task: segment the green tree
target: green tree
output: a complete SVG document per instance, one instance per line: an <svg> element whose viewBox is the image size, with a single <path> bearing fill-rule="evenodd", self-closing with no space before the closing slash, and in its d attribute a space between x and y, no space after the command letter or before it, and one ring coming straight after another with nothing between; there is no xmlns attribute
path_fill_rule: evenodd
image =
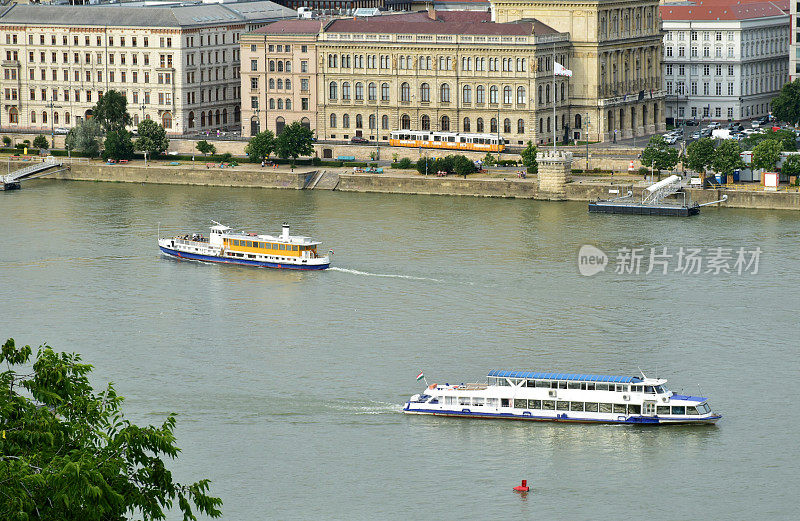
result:
<svg viewBox="0 0 800 521"><path fill-rule="evenodd" d="M496 165L497 161L495 157L490 154L492 153L487 152L482 161L483 161L484 166L489 167Z"/></svg>
<svg viewBox="0 0 800 521"><path fill-rule="evenodd" d="M466 176L475 172L476 168L474 162L462 154L453 156L452 164L453 172L454 174L463 176L466 180Z"/></svg>
<svg viewBox="0 0 800 521"><path fill-rule="evenodd" d="M39 149L49 149L50 145L47 139L44 135L40 134L34 138L33 143L33 147Z"/></svg>
<svg viewBox="0 0 800 521"><path fill-rule="evenodd" d="M6 369L0 376L0 520L109 520L120 521L131 518L150 520L164 519L166 510L174 504L182 511L185 520L194 519L196 512L220 518L221 499L208 495L209 481L205 479L189 484L175 483L164 459L175 459L180 451L175 442L175 417L171 413L161 426L138 426L126 419L122 411L123 397L119 396L112 383L97 393L88 380L93 366L83 363L79 354L56 353L47 345L40 346L31 365L31 346L17 347L13 339L9 339L0 350L0 363Z"/></svg>
<svg viewBox="0 0 800 521"><path fill-rule="evenodd" d="M529 140L525 149L521 153L522 163L527 169L527 174L538 174L538 163L536 159L538 148Z"/></svg>
<svg viewBox="0 0 800 521"><path fill-rule="evenodd" d="M123 129L109 132L106 135L102 157L105 159L110 158L118 160L121 159L129 159L133 157L134 151L134 145L131 138L131 133Z"/></svg>
<svg viewBox="0 0 800 521"><path fill-rule="evenodd" d="M275 138L272 131L266 130L251 137L245 149L246 154L251 158L258 160L266 160L275 149Z"/></svg>
<svg viewBox="0 0 800 521"><path fill-rule="evenodd" d="M9 147L11 145L12 141L10 137L8 136L3 136L2 141L5 147Z"/></svg>
<svg viewBox="0 0 800 521"><path fill-rule="evenodd" d="M711 166L714 154L715 146L714 140L710 138L702 138L688 145L686 156L686 165L692 170L699 173L704 173Z"/></svg>
<svg viewBox="0 0 800 521"><path fill-rule="evenodd" d="M435 173L436 170L433 168L435 164L435 159L431 159L426 156L417 161L415 165L416 170L422 175L425 175L429 173Z"/></svg>
<svg viewBox="0 0 800 521"><path fill-rule="evenodd" d="M715 151L712 162L712 167L714 171L727 176L733 174L734 170L744 168L744 163L741 158L742 151L739 143L734 140L723 140Z"/></svg>
<svg viewBox="0 0 800 521"><path fill-rule="evenodd" d="M291 157L294 161L300 156L309 156L313 154L313 131L296 121L285 127L275 140L275 150L279 157L284 158Z"/></svg>
<svg viewBox="0 0 800 521"><path fill-rule="evenodd" d="M797 178L796 183L800 180L800 155L793 154L788 156L785 160L781 169L781 173L788 176L792 177L793 176Z"/></svg>
<svg viewBox="0 0 800 521"><path fill-rule="evenodd" d="M101 97L93 108L92 118L97 120L106 133L116 131L123 130L132 124L131 118L127 111L127 100L125 96L119 92L114 90L110 90Z"/></svg>
<svg viewBox="0 0 800 521"><path fill-rule="evenodd" d="M795 125L800 124L800 78L783 86L779 95L772 100L772 113L779 121L783 121Z"/></svg>
<svg viewBox="0 0 800 521"><path fill-rule="evenodd" d="M66 148L71 151L76 151L84 153L92 157L98 155L100 148L100 140L102 136L102 130L98 122L94 118L83 121L68 131L65 141Z"/></svg>
<svg viewBox="0 0 800 521"><path fill-rule="evenodd" d="M764 131L752 134L740 142L743 150L753 150L760 143L765 140L776 140L781 142L784 151L792 151L797 149L796 141L797 137L793 131L781 129L777 131L773 131L771 128Z"/></svg>
<svg viewBox="0 0 800 521"><path fill-rule="evenodd" d="M169 140L166 136L166 132L162 125L150 119L144 119L138 124L137 129L138 137L135 143L135 150L146 152L152 157L156 156L164 152L169 147Z"/></svg>
<svg viewBox="0 0 800 521"><path fill-rule="evenodd" d="M752 167L769 171L775 169L776 164L781 157L782 147L781 141L773 140L764 140L755 147L752 152Z"/></svg>
<svg viewBox="0 0 800 521"><path fill-rule="evenodd" d="M196 149L204 155L204 156L210 154L212 155L216 153L216 147L210 143L205 140L201 140L196 143Z"/></svg>
<svg viewBox="0 0 800 521"><path fill-rule="evenodd" d="M679 155L677 149L670 147L663 136L658 135L650 138L649 143L642 153L642 164L651 168L655 171L668 170L674 168L678 161Z"/></svg>

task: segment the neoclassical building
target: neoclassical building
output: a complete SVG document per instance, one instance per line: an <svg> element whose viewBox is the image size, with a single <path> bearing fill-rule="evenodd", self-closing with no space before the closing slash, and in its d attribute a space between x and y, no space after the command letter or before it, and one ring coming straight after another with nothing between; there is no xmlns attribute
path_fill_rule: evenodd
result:
<svg viewBox="0 0 800 521"><path fill-rule="evenodd" d="M587 114L590 119L588 131L591 139L612 140L616 137L629 137L663 131L665 126L661 60L662 56L661 27L657 0L491 0L493 19L498 22L509 22L526 18L534 18L558 31L569 34L572 47L572 67L574 75L570 85L570 99L574 114Z"/></svg>

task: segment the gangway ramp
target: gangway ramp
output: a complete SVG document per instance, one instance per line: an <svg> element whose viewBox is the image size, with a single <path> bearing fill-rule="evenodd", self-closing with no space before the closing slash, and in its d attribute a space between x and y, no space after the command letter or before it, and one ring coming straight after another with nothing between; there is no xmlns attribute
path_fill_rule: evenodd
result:
<svg viewBox="0 0 800 521"><path fill-rule="evenodd" d="M61 161L47 159L49 160L32 164L0 177L0 190L10 190L20 188L20 181L32 179L47 175L63 170ZM57 168L60 170L55 170Z"/></svg>

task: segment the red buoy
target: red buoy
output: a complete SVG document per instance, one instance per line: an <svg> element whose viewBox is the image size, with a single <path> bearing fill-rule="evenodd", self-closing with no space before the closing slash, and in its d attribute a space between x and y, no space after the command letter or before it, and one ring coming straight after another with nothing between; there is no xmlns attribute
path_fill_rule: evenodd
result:
<svg viewBox="0 0 800 521"><path fill-rule="evenodd" d="M514 491L521 492L527 492L531 489L527 486L527 480L522 479L520 487L519 485L513 488Z"/></svg>

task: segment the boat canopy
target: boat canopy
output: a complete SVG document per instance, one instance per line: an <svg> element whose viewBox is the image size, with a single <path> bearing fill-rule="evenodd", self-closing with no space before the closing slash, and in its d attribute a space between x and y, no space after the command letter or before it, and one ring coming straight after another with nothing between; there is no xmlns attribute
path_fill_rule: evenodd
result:
<svg viewBox="0 0 800 521"><path fill-rule="evenodd" d="M640 378L636 377L582 374L562 373L540 372L512 371L494 370L488 373L488 377L499 377L529 379L577 381L620 383L640 383L644 381Z"/></svg>

